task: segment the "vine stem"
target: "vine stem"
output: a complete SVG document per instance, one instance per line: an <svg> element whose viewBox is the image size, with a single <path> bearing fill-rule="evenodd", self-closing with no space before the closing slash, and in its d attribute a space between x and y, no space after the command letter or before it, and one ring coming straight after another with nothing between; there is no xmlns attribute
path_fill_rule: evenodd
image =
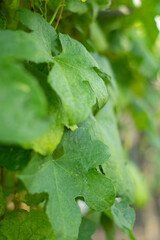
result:
<svg viewBox="0 0 160 240"><path fill-rule="evenodd" d="M49 23L51 25L53 22L56 16L58 11L60 8L61 6L62 8L62 3L61 1L54 13Z"/></svg>
<svg viewBox="0 0 160 240"><path fill-rule="evenodd" d="M65 0L63 0L62 4L61 5L60 13L55 26L55 30L56 30L59 24L59 22L61 18L64 6Z"/></svg>

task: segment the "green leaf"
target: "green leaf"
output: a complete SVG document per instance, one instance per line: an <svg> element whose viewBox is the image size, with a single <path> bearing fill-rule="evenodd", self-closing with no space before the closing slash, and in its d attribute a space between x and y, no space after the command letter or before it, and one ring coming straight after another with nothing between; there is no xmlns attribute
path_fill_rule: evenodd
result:
<svg viewBox="0 0 160 240"><path fill-rule="evenodd" d="M36 68L29 65L27 65L27 69L31 71L31 72L39 81L45 93L46 97L48 101L48 114L50 118L50 126L47 131L44 132L41 136L37 138L32 141L23 144L23 147L27 148L31 148L35 150L37 152L43 155L46 155L51 154L56 147L59 143L63 134L63 131L64 127L62 123L63 122L65 122L64 117L64 115L62 109L62 105L59 98L56 94L51 88L47 81L47 76Z"/></svg>
<svg viewBox="0 0 160 240"><path fill-rule="evenodd" d="M78 240L91 240L91 237L95 231L95 223L94 223L88 219L86 218L82 218L82 220L79 230Z"/></svg>
<svg viewBox="0 0 160 240"><path fill-rule="evenodd" d="M27 205L32 207L33 205L34 207L39 205L41 203L45 203L45 205L48 199L48 194L46 193L40 193L30 194L28 193L23 200L23 203L24 201Z"/></svg>
<svg viewBox="0 0 160 240"><path fill-rule="evenodd" d="M81 218L79 207L75 201L75 198L79 196L83 196L87 205L91 208L99 211L103 211L112 205L115 197L114 190L111 180L102 175L94 169L98 165L107 161L109 156L108 149L104 144L99 141L92 141L89 135L85 129L79 129L73 132L67 132L64 137L63 142L64 154L58 159L54 160L51 156L43 157L36 155L26 168L19 176L19 177L24 183L30 193L36 193L47 192L49 195L49 199L46 208L47 213L54 229L57 240L73 240L77 238L78 234L78 229L80 224Z"/></svg>
<svg viewBox="0 0 160 240"><path fill-rule="evenodd" d="M13 170L14 171L23 169L27 164L31 158L31 151L29 150L24 150L23 148L15 146L0 146L0 166L4 166L5 167L9 170Z"/></svg>
<svg viewBox="0 0 160 240"><path fill-rule="evenodd" d="M108 94L106 87L103 81L97 74L93 68L98 67L97 64L90 54L87 51L82 44L66 35L60 34L59 36L63 51L59 56L54 59L54 66L50 72L48 80L53 89L54 89L61 99L63 106L68 118L69 124L73 125L85 119L91 112L91 108L97 101L100 108L106 103Z"/></svg>
<svg viewBox="0 0 160 240"><path fill-rule="evenodd" d="M85 122L81 125L88 128L91 135L93 139L98 139L108 146L110 150L111 156L107 162L103 164L103 170L106 176L112 180L116 191L117 196L126 197L133 201L133 188L129 173L128 172L128 168L125 155L123 151L122 145L121 143L116 120L112 105L110 101L108 101L106 105L99 111L95 117L96 118L92 117Z"/></svg>
<svg viewBox="0 0 160 240"><path fill-rule="evenodd" d="M43 92L41 88L34 77L23 68L23 66L17 63L1 62L0 60L0 70L1 74L0 79L0 102L4 104L0 105L1 118L0 119L0 142L7 143L22 143L30 140L38 136L44 132L47 128L49 124L47 120L45 119L47 115L47 104L46 99Z"/></svg>
<svg viewBox="0 0 160 240"><path fill-rule="evenodd" d="M16 210L12 212L7 214L4 219L0 222L0 234L3 238L1 239L12 240L53 240L55 239L52 227L48 220L47 216L43 212L32 210L28 212L24 210Z"/></svg>
<svg viewBox="0 0 160 240"><path fill-rule="evenodd" d="M129 236L131 240L135 240L135 238L132 231L135 220L135 214L134 210L130 207L129 206L127 201L119 201L121 202L115 201L114 205L111 208L111 212L113 216L115 223L119 226L121 230Z"/></svg>
<svg viewBox="0 0 160 240"><path fill-rule="evenodd" d="M46 62L53 62L52 51L56 50L55 49L56 40L57 36L54 28L49 25L44 19L41 15L32 12L26 9L21 9L17 11L22 23L34 32L29 33L19 30L15 31L7 30L0 30L0 50L1 54L0 57L4 59L5 58L17 59L26 60L32 61L37 63ZM9 41L10 38L13 41Z"/></svg>
<svg viewBox="0 0 160 240"><path fill-rule="evenodd" d="M108 91L110 99L112 103L112 104L117 106L118 104L118 94L119 94L116 81L114 73L111 65L108 59L105 57L101 55L96 53L92 53L92 55L95 59L98 64L100 70L104 75L107 79L108 81L108 76L112 77L111 78L111 79L107 87L108 87Z"/></svg>
<svg viewBox="0 0 160 240"><path fill-rule="evenodd" d="M3 192L1 185L0 186L0 216L2 216L4 214L5 210L5 206L6 204Z"/></svg>
<svg viewBox="0 0 160 240"><path fill-rule="evenodd" d="M41 48L41 53L43 53L47 60L48 57L48 61L52 61L52 51L56 51L56 41L57 35L55 30L54 29L41 15L34 12L32 12L26 9L19 9L17 12L21 22L27 27L34 32L31 33L31 34L34 40L35 39L37 46L38 44Z"/></svg>
<svg viewBox="0 0 160 240"><path fill-rule="evenodd" d="M0 30L0 51L1 53L0 58L5 59L9 59L28 60L38 63L40 62L51 61L51 56L45 54L43 50L42 45L38 44L37 40L33 38L32 34L19 30L15 31L9 30ZM7 40L12 39L12 42Z"/></svg>

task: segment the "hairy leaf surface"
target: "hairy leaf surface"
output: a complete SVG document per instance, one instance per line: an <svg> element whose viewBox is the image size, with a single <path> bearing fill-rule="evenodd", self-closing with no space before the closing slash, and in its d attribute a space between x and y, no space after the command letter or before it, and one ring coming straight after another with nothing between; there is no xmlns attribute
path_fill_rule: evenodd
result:
<svg viewBox="0 0 160 240"><path fill-rule="evenodd" d="M73 132L67 132L63 140L64 155L55 161L52 156L42 157L36 155L23 172L19 176L31 193L47 192L49 195L49 199L47 205L46 210L55 232L56 239L61 240L61 239L66 240L70 239L76 240L78 236L78 230L81 218L79 207L75 201L75 198L79 196L83 196L88 206L98 211L103 211L112 205L115 197L114 190L111 180L102 175L96 171L95 167L107 161L109 156L108 149L104 144L98 141L92 141L86 130L82 129L79 129Z"/></svg>

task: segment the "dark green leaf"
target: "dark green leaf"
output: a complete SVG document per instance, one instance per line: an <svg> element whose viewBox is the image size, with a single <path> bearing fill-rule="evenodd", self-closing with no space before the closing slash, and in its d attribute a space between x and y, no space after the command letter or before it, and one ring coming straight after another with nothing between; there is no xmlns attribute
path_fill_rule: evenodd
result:
<svg viewBox="0 0 160 240"><path fill-rule="evenodd" d="M14 171L23 169L27 164L31 158L31 151L29 150L24 150L23 148L15 146L0 146L0 165L5 167L10 170L12 170Z"/></svg>

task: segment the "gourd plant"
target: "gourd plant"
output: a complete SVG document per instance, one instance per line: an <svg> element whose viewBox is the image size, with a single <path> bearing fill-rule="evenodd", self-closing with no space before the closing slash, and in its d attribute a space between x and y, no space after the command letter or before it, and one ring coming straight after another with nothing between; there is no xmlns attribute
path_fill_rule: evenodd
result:
<svg viewBox="0 0 160 240"><path fill-rule="evenodd" d="M130 68L123 64L129 48L135 41L134 37L135 29L128 31L124 37L125 47L120 43L120 34L117 29L127 25L133 26L135 20L140 19L142 10L138 9L134 16L129 16L129 20L126 24L124 15L130 15L131 8L136 9L134 5L127 0L127 6L120 7L124 1L95 0L82 1L78 0L3 0L0 4L0 126L0 164L1 168L0 203L0 240L9 240L86 240L91 239L97 225L101 223L107 235L107 239L114 240L116 224L131 240L136 239L132 231L136 215L130 205L136 202L134 191L136 185L141 186L139 192L142 205L146 203L148 196L148 189L136 167L130 161L121 143L117 120L125 107L138 118L136 105L143 110L143 104L138 100L132 104L132 109L128 104L134 95L127 74L131 72L130 76L139 56L139 50L133 58L134 67ZM152 60L148 57L145 63L143 56L151 56L143 45L142 52L141 70L136 72L143 75L145 66ZM89 207L86 213L82 215L78 204L81 199ZM148 73L157 72L157 68L153 63ZM125 67L128 68L126 76L126 85L123 89ZM157 29L152 29L154 40L157 36ZM122 15L122 19L118 22L116 14ZM120 53L124 47L126 52L121 57ZM116 77L120 79L120 87L116 82ZM148 115L143 117L147 122Z"/></svg>

